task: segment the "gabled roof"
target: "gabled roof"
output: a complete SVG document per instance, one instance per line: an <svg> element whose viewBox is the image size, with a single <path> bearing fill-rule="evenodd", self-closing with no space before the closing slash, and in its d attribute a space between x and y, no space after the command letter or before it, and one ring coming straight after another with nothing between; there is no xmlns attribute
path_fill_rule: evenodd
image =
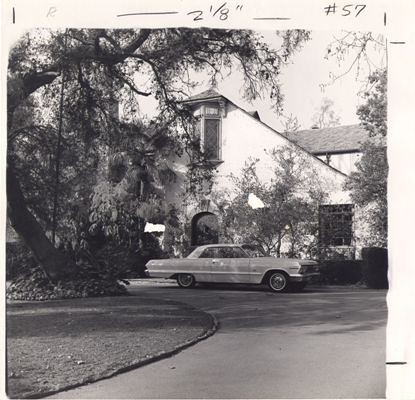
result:
<svg viewBox="0 0 415 400"><path fill-rule="evenodd" d="M369 133L361 125L357 124L355 125L350 125L333 127L318 129L300 130L302 131L283 133L287 138L296 143L312 154L319 155L329 153L335 153L358 152L360 149L362 144L369 139Z"/></svg>
<svg viewBox="0 0 415 400"><path fill-rule="evenodd" d="M190 97L181 103L196 103L201 102L205 100L223 99L231 103L240 110L258 121L258 123L266 127L278 135L285 138L287 141L292 143L298 147L302 150L309 154L328 168L342 175L346 176L344 173L328 164L323 161L317 157L318 153L314 153L304 146L295 140L294 140L293 136L301 132L308 132L306 131L302 131L290 133L283 133L278 131L265 123L259 118L257 118L258 112L249 112L239 106L228 98L216 91L216 90L212 88ZM361 128L357 125L353 125L354 127L358 127L360 132Z"/></svg>
<svg viewBox="0 0 415 400"><path fill-rule="evenodd" d="M211 87L210 89L206 90L202 92L192 96L181 102L184 103L199 103L205 101L213 100L226 99L227 101L231 101ZM259 114L256 110L252 111L247 111L243 110L253 117L258 120L260 120L260 118ZM238 108L240 108L239 105Z"/></svg>
<svg viewBox="0 0 415 400"><path fill-rule="evenodd" d="M219 98L224 98L224 96L219 93L218 93L215 89L211 88L209 89L204 91L200 93L190 97L182 102L186 103L189 102L194 102L203 100L207 100Z"/></svg>

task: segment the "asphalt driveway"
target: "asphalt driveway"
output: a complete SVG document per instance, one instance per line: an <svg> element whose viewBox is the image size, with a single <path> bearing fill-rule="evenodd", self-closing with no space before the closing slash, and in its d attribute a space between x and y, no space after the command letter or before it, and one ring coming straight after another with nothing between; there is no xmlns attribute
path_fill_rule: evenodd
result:
<svg viewBox="0 0 415 400"><path fill-rule="evenodd" d="M131 291L189 304L215 315L221 326L214 336L172 357L107 380L56 395L55 398L324 398L381 398L385 396L385 363L386 291L381 291L353 288L309 288L302 293L276 294L267 292L264 288L221 286L180 289L174 284L164 284L136 281L131 286Z"/></svg>

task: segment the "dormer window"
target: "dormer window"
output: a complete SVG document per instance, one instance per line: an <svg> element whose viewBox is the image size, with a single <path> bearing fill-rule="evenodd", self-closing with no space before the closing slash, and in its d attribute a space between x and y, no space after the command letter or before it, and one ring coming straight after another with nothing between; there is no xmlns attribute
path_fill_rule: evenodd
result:
<svg viewBox="0 0 415 400"><path fill-rule="evenodd" d="M200 138L201 148L205 156L207 161L221 161L221 143L222 139L221 134L222 114L220 104L207 104L205 105L201 105L199 109L196 110L196 115L198 119L197 127L196 131Z"/></svg>
<svg viewBox="0 0 415 400"><path fill-rule="evenodd" d="M203 92L193 96L183 102L186 106L190 108L196 120L195 135L200 140L200 150L203 152L205 160L211 164L218 164L222 162L222 123L226 116L226 108L227 100L213 88L211 88Z"/></svg>

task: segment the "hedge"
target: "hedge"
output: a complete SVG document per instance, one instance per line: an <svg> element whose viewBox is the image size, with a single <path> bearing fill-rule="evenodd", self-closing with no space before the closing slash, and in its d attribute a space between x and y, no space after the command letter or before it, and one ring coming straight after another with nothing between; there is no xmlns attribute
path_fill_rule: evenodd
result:
<svg viewBox="0 0 415 400"><path fill-rule="evenodd" d="M362 249L363 267L363 279L365 283L368 288L379 289L388 289L388 279L387 275L388 269L388 253L387 249L378 247L370 247Z"/></svg>
<svg viewBox="0 0 415 400"><path fill-rule="evenodd" d="M323 284L333 284L340 285L355 284L361 281L363 276L362 272L363 262L362 260L326 260L320 262L320 282Z"/></svg>

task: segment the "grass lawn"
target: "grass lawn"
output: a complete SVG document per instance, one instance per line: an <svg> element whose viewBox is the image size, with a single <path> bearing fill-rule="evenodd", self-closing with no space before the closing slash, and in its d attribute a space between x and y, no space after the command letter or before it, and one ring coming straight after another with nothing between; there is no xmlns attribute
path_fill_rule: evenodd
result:
<svg viewBox="0 0 415 400"><path fill-rule="evenodd" d="M7 391L10 398L39 397L45 394L111 376L118 372L149 361L155 356L174 350L178 347L206 334L212 328L213 322L209 315L191 308L186 305L138 296L75 299L40 302L8 302L6 326L7 338Z"/></svg>

